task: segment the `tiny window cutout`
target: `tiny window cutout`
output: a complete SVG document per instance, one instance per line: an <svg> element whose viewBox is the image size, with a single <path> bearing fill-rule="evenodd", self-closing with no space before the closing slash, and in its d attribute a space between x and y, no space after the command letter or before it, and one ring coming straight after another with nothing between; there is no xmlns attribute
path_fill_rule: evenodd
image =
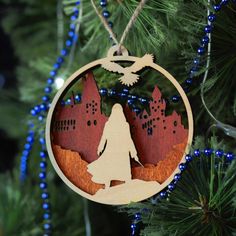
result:
<svg viewBox="0 0 236 236"><path fill-rule="evenodd" d="M97 121L95 119L94 121L94 125L96 126L97 125Z"/></svg>
<svg viewBox="0 0 236 236"><path fill-rule="evenodd" d="M68 125L66 129L69 130L69 129Z"/></svg>
<svg viewBox="0 0 236 236"><path fill-rule="evenodd" d="M174 134L177 132L174 130L173 133Z"/></svg>
<svg viewBox="0 0 236 236"><path fill-rule="evenodd" d="M156 104L157 102L155 99L154 103Z"/></svg>
<svg viewBox="0 0 236 236"><path fill-rule="evenodd" d="M70 120L67 120L67 125L70 125Z"/></svg>
<svg viewBox="0 0 236 236"><path fill-rule="evenodd" d="M143 123L142 125L142 129L145 129L145 125Z"/></svg>
<svg viewBox="0 0 236 236"><path fill-rule="evenodd" d="M73 120L73 124L75 125L76 124L76 120Z"/></svg>
<svg viewBox="0 0 236 236"><path fill-rule="evenodd" d="M156 125L153 125L153 128L156 128Z"/></svg>
<svg viewBox="0 0 236 236"><path fill-rule="evenodd" d="M75 129L75 126L73 126L73 129Z"/></svg>
<svg viewBox="0 0 236 236"><path fill-rule="evenodd" d="M165 120L163 120L163 123L165 123Z"/></svg>
<svg viewBox="0 0 236 236"><path fill-rule="evenodd" d="M96 101L92 100L92 104L93 103Z"/></svg>
<svg viewBox="0 0 236 236"><path fill-rule="evenodd" d="M88 127L89 126L91 125L91 121L89 119L87 122Z"/></svg>
<svg viewBox="0 0 236 236"><path fill-rule="evenodd" d="M66 127L64 125L64 130L66 130Z"/></svg>
<svg viewBox="0 0 236 236"><path fill-rule="evenodd" d="M154 112L157 112L157 109L154 109Z"/></svg>
<svg viewBox="0 0 236 236"><path fill-rule="evenodd" d="M61 120L60 124L61 122L61 127L63 124L63 120Z"/></svg>
<svg viewBox="0 0 236 236"><path fill-rule="evenodd" d="M96 106L99 104L95 103L95 107Z"/></svg>
<svg viewBox="0 0 236 236"><path fill-rule="evenodd" d="M161 99L159 99L158 101L160 104L161 100Z"/></svg>
<svg viewBox="0 0 236 236"><path fill-rule="evenodd" d="M160 107L158 104L157 108L159 109Z"/></svg>
<svg viewBox="0 0 236 236"><path fill-rule="evenodd" d="M152 128L148 128L147 131L148 135L152 135Z"/></svg>
<svg viewBox="0 0 236 236"><path fill-rule="evenodd" d="M166 129L166 126L164 126L164 129Z"/></svg>
<svg viewBox="0 0 236 236"><path fill-rule="evenodd" d="M65 121L67 120L64 120L64 124L65 126L67 122Z"/></svg>
<svg viewBox="0 0 236 236"><path fill-rule="evenodd" d="M147 119L147 115L144 115L144 119Z"/></svg>
<svg viewBox="0 0 236 236"><path fill-rule="evenodd" d="M87 109L89 107L87 102L86 107Z"/></svg>
<svg viewBox="0 0 236 236"><path fill-rule="evenodd" d="M158 116L157 118L158 122L160 119Z"/></svg>
<svg viewBox="0 0 236 236"><path fill-rule="evenodd" d="M174 123L174 126L177 126L177 121L174 121L173 125Z"/></svg>
<svg viewBox="0 0 236 236"><path fill-rule="evenodd" d="M88 113L88 110L85 112Z"/></svg>
<svg viewBox="0 0 236 236"><path fill-rule="evenodd" d="M152 106L152 109L154 109L154 106Z"/></svg>

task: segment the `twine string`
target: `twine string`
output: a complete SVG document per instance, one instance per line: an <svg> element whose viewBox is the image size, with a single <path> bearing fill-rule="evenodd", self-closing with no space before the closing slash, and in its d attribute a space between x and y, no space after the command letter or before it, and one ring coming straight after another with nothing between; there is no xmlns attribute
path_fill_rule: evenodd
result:
<svg viewBox="0 0 236 236"><path fill-rule="evenodd" d="M116 53L120 54L121 50L121 47L124 42L124 41L131 29L140 13L147 1L148 0L141 0L130 19L120 39L121 40L118 40L115 34L105 19L100 13L94 2L94 0L91 0L91 3L96 13L100 19L105 28L108 32L110 36L118 47L118 52Z"/></svg>

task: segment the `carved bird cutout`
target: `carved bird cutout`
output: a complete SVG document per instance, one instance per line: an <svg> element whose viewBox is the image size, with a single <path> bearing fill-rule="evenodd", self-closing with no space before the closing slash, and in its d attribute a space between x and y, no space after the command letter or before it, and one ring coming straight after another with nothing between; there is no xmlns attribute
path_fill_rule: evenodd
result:
<svg viewBox="0 0 236 236"><path fill-rule="evenodd" d="M139 75L135 73L141 70L145 67L152 63L153 63L153 59L154 59L152 54L146 54L142 57L137 59L131 66L127 67L123 67L117 63L108 60L101 65L102 68L109 71L118 73L124 75L118 79L122 84L129 86L131 86L136 83L139 79Z"/></svg>

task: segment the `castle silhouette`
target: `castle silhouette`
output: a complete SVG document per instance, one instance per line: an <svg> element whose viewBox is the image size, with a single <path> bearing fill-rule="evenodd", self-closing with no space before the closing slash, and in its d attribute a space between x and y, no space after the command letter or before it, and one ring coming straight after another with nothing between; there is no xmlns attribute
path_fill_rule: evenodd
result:
<svg viewBox="0 0 236 236"><path fill-rule="evenodd" d="M71 105L61 106L59 102L55 109L54 120L52 126L52 139L53 143L62 147L62 148L80 153L83 159L90 163L97 159L98 159L97 150L103 131L105 123L108 119L101 111L101 97L92 72L89 72L83 79L83 90L80 103L76 103L74 96L71 97ZM166 104L159 89L156 85L152 93L152 100L149 104L150 114L145 110L138 115L129 108L128 105L124 108L124 113L126 117L127 121L130 125L131 135L137 150L140 160L142 164L155 164L165 158L167 153L171 151L174 145L185 142L187 143L188 130L184 128L181 122L181 116L174 111L171 115L166 116L165 112L166 108Z"/></svg>

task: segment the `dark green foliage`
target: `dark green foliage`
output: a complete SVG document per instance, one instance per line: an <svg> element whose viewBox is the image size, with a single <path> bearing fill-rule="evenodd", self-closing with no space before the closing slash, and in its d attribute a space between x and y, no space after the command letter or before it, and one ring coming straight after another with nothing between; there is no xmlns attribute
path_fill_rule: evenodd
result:
<svg viewBox="0 0 236 236"><path fill-rule="evenodd" d="M235 211L236 207L235 190L235 162L229 167L222 161L213 158L201 157L190 164L182 179L168 200L154 205L149 201L133 205L129 209L125 208L126 212L131 213L135 212L139 209L149 209L149 213L143 215L144 230L141 232L146 236L171 235L229 235L236 234L235 223ZM18 138L22 147L24 142L27 122L30 116L26 114L34 105L40 104L47 77L58 54L57 43L56 1L10 0L4 0L5 7L3 11L1 24L5 31L10 37L18 61L16 66L17 88L10 90L2 90L0 97L0 128L5 130L10 135ZM207 21L206 17L208 0L193 0L189 1L177 0L160 1L156 0L149 0L127 37L124 44L133 56L141 56L147 53L154 53L157 63L164 67L181 83L188 78L188 73L200 42ZM236 4L231 2L217 14L217 18L212 37L212 47L210 68L205 90L206 94L206 102L212 112L221 121L235 125L236 107L236 80L235 76L236 60L236 27L235 23L236 15ZM39 146L36 146L30 158L29 178L24 187L20 185L17 178L6 175L0 178L0 235L42 235L42 225L40 203L40 195L37 185L37 175ZM60 71L59 76L67 77L81 66L96 59L105 57L112 44L107 33L95 13L90 1L82 1L83 13L79 35L79 41L76 46L74 62L70 67L67 61L65 65ZM54 235L76 236L85 234L83 224L83 205L81 199L58 180L53 170L49 167L49 183L52 203ZM205 67L206 57L203 57L200 71L194 80L191 91L188 93L195 119L195 137L201 135L205 137L195 143L195 147L201 149L207 146L222 148L226 147L235 152L235 140L225 137L221 131L214 133L216 138L209 144L206 134L208 128L213 122L203 107L200 98L199 90ZM108 9L111 13L111 20L114 24L114 31L119 39L125 27L137 4L137 0L124 0L122 1L109 1ZM94 226L93 233L100 236L118 233L124 235L127 230L120 231L113 228L113 221L122 228L125 224L117 216L107 225L107 216L99 217L101 212L106 208L100 208L96 211L97 216L91 211L93 225L97 221L98 226ZM138 94L149 96L156 78L150 74L147 81L141 82L140 86L132 91ZM99 76L99 86L108 88L121 86L107 79L107 74L98 72ZM173 86L166 86L160 80L164 95L169 97L175 93ZM75 0L65 0L65 11L68 16L74 6ZM33 118L35 123L35 130L44 130L44 124ZM68 27L68 18L64 18L65 31L64 36L65 40ZM99 226L107 229L98 233ZM176 109L181 110L183 107L176 105ZM16 170L19 162L16 161Z"/></svg>

